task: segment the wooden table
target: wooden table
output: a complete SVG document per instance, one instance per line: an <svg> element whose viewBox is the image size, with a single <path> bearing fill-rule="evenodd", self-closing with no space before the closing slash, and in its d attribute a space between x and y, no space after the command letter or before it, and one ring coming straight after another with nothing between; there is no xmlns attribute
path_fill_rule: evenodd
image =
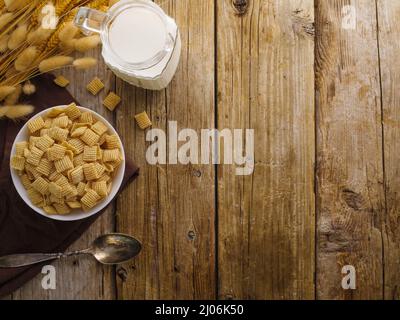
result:
<svg viewBox="0 0 400 320"><path fill-rule="evenodd" d="M73 82L69 89L83 105L93 108L112 121L123 139L127 155L141 167L141 176L71 249L84 247L99 234L115 231L133 234L144 243L144 251L135 261L116 268L100 266L90 259L66 260L55 264L57 272L57 290L44 291L41 287L42 274L13 294L12 299L294 299L396 299L400 298L400 215L400 167L399 163L400 137L400 95L398 84L400 80L400 1L394 0L241 0L162 0L166 11L178 21L183 41L182 58L177 74L169 88L158 93L137 89L116 78L101 63L97 69L82 73L64 72ZM167 129L168 121L178 121L178 128L191 128L199 132L204 128L255 129L255 170L252 176L237 177L233 165L148 165L144 156L149 143L145 139L145 133L134 124L133 116L145 110L150 115L155 128ZM106 91L94 99L83 88L95 75L100 77L124 99L116 113L109 112L100 105ZM357 290L344 291L341 286L343 265L353 265L357 272ZM351 4L356 8L356 28L349 30L343 6Z"/></svg>

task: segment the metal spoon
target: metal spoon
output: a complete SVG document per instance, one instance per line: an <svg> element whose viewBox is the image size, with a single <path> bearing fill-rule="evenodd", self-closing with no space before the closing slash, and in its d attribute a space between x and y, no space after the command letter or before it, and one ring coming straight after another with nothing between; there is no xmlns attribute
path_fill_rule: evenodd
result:
<svg viewBox="0 0 400 320"><path fill-rule="evenodd" d="M142 247L140 242L132 237L122 234L107 234L99 237L93 242L90 248L83 250L74 252L66 253L40 254L17 254L0 257L0 268L8 268L21 267L55 259L58 259L85 254L92 255L99 262L106 265L110 265L122 263L127 261L138 255Z"/></svg>

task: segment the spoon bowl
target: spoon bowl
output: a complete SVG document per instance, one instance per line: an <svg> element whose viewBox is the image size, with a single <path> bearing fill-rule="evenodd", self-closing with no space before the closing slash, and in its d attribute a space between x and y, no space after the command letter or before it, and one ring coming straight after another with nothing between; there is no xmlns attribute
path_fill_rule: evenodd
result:
<svg viewBox="0 0 400 320"><path fill-rule="evenodd" d="M98 237L93 243L90 249L89 248L91 254L95 257L97 261L101 263L106 265L115 264L119 264L128 261L137 255L138 255L142 248L142 246L140 242L134 238L126 235L120 234L109 234Z"/></svg>

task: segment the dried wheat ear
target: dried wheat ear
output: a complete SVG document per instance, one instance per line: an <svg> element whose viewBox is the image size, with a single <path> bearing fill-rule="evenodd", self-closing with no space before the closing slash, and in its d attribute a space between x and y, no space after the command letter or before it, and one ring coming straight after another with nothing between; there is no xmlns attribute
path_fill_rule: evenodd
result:
<svg viewBox="0 0 400 320"><path fill-rule="evenodd" d="M84 6L98 10L106 10L118 1L104 0L55 0L55 11L59 19L55 29L47 29L42 27L43 14L42 10L49 0L0 0L0 108L6 108L2 111L4 119L8 107L18 104L21 93L32 94L36 91L36 87L26 81L42 73L46 73L61 68L72 68L79 70L90 68L97 65L97 60L92 57L75 57L75 52L88 54L101 43L98 35L84 36L72 22L79 7ZM27 111L34 109L26 108L21 113L23 117ZM64 80L60 86L67 86ZM18 116L18 111L11 116Z"/></svg>

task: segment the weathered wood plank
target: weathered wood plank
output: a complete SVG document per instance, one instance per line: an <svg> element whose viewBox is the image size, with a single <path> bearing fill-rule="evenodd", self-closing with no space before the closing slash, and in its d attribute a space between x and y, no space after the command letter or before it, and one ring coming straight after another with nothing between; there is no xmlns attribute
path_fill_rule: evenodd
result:
<svg viewBox="0 0 400 320"><path fill-rule="evenodd" d="M381 111L375 1L371 0L348 1L342 0L323 1L319 0L316 7L316 41L317 153L318 157L317 180L317 210L318 214L317 231L317 298L322 299L381 299L383 292L382 241L382 224L385 213L383 182L382 140ZM353 265L356 269L356 290L343 290L341 285L342 277L341 270L344 265ZM342 11L344 6L350 4L356 8L356 29L342 28Z"/></svg>
<svg viewBox="0 0 400 320"><path fill-rule="evenodd" d="M400 116L400 94L398 88L398 83L400 83L400 62L399 58L400 46L400 25L399 21L400 17L400 1L378 0L377 3L378 17L380 58L381 66L384 137L385 180L386 184L387 215L385 219L384 254L384 287L385 299L400 299L400 276L399 272L400 258L400 225L399 221L400 199L400 168L399 164L400 134L399 126Z"/></svg>
<svg viewBox="0 0 400 320"><path fill-rule="evenodd" d="M115 282L114 269L111 267L104 267L95 262L94 259L87 257L81 257L78 259L68 259L54 263L57 274L57 289L47 291L42 289L41 282L43 275L39 275L33 280L12 295L13 299L115 299ZM114 123L113 115L102 106L102 100L106 93L105 91L94 97L86 91L86 84L96 76L104 80L106 88L113 89L115 84L115 77L105 67L100 56L100 49L87 54L87 55L99 58L99 65L95 68L82 72L78 72L75 70L64 70L59 72L69 79L71 83L68 88L72 95L84 106L96 111ZM114 209L112 205L103 215L70 249L75 250L86 248L95 238L101 234L114 231Z"/></svg>
<svg viewBox="0 0 400 320"><path fill-rule="evenodd" d="M315 230L314 169L315 152L314 115L314 50L313 33L314 1L248 1L248 7L232 6L232 0L217 1L218 128L255 129L255 170L253 176L241 177L235 176L235 166L221 166L218 174L219 256L219 298L226 299L314 299L314 234Z"/></svg>
<svg viewBox="0 0 400 320"><path fill-rule="evenodd" d="M132 116L145 110L150 116L155 128L163 129L168 133L168 121L178 121L178 129L191 128L200 133L200 128L214 128L214 4L212 0L162 1L167 12L176 19L180 28L183 44L181 62L176 76L169 88L160 92L151 92L135 88L119 80L117 82L117 93L124 99L117 112L117 128L123 139L127 155L141 167L141 174L138 180L127 189L120 198L117 205L117 231L133 234L142 241L144 250L135 261L117 269L118 299L215 299L215 258L214 221L215 217L214 202L214 177L213 166L183 165L171 165L149 166L145 158L146 150L149 145L145 140L146 133L140 130L135 124Z"/></svg>

